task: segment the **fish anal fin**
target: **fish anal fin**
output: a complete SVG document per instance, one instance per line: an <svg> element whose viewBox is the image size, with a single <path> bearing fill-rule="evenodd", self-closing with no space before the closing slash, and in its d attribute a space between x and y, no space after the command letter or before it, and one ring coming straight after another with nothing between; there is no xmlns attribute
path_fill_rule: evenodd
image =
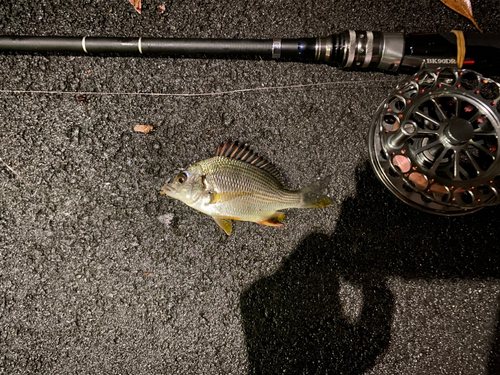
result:
<svg viewBox="0 0 500 375"><path fill-rule="evenodd" d="M229 218L217 216L213 216L214 221L221 227L228 236L231 235L232 231L232 222Z"/></svg>
<svg viewBox="0 0 500 375"><path fill-rule="evenodd" d="M282 223L285 217L285 213L277 211L274 214L262 221L261 221L257 223L261 225L272 226L283 226L283 224Z"/></svg>

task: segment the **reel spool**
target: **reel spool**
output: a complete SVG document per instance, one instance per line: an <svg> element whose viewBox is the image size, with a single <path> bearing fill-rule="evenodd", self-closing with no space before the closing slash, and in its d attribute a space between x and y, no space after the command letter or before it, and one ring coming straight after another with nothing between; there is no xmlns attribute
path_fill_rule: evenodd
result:
<svg viewBox="0 0 500 375"><path fill-rule="evenodd" d="M381 181L399 198L410 205L430 213L444 215L460 215L475 212L486 206L500 204L500 152L499 147L500 125L500 85L474 71L455 68L423 69L422 71L403 81L379 107L372 122L369 135L369 147L371 164Z"/></svg>

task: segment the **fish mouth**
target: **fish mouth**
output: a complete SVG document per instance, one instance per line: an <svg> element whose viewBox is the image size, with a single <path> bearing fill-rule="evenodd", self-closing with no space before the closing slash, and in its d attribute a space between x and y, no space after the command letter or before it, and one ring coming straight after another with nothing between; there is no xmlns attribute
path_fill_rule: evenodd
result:
<svg viewBox="0 0 500 375"><path fill-rule="evenodd" d="M171 195L168 193L171 193L175 190L168 184L165 184L161 189L160 194L163 195Z"/></svg>

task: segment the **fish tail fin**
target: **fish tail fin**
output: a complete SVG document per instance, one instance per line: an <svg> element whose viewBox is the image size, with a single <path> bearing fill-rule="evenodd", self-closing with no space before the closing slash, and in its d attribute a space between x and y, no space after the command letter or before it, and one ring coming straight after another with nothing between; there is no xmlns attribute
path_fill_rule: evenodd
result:
<svg viewBox="0 0 500 375"><path fill-rule="evenodd" d="M329 179L327 178L323 178L304 188L298 191L301 196L301 202L298 208L318 208L330 206L332 202L330 198L327 195L323 194L326 189L328 185Z"/></svg>

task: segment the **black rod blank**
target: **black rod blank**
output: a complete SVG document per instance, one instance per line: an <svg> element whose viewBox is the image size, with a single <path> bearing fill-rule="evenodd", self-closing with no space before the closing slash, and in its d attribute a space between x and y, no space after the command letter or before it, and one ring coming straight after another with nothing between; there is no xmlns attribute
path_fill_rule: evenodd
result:
<svg viewBox="0 0 500 375"><path fill-rule="evenodd" d="M500 74L500 34L464 34L460 32L435 34L423 34L405 35L401 33L393 33L347 30L340 34L316 38L280 39L222 39L172 38L66 37L42 36L0 36L0 52L55 52L100 54L104 53L182 55L259 56L266 58L301 58L311 60L322 60L342 68L366 68L393 71L415 71L425 66L455 66L478 70L488 70L493 74Z"/></svg>
<svg viewBox="0 0 500 375"><path fill-rule="evenodd" d="M94 37L57 37L49 36L45 37L27 36L0 36L0 51L60 52L109 53L131 53L146 54L153 53L169 55L203 54L216 55L260 55L273 58L273 50L274 40L244 39L187 39L149 38L116 38ZM295 44L295 52L298 56L297 40L283 40L280 44ZM315 39L311 39L312 47L314 47Z"/></svg>

